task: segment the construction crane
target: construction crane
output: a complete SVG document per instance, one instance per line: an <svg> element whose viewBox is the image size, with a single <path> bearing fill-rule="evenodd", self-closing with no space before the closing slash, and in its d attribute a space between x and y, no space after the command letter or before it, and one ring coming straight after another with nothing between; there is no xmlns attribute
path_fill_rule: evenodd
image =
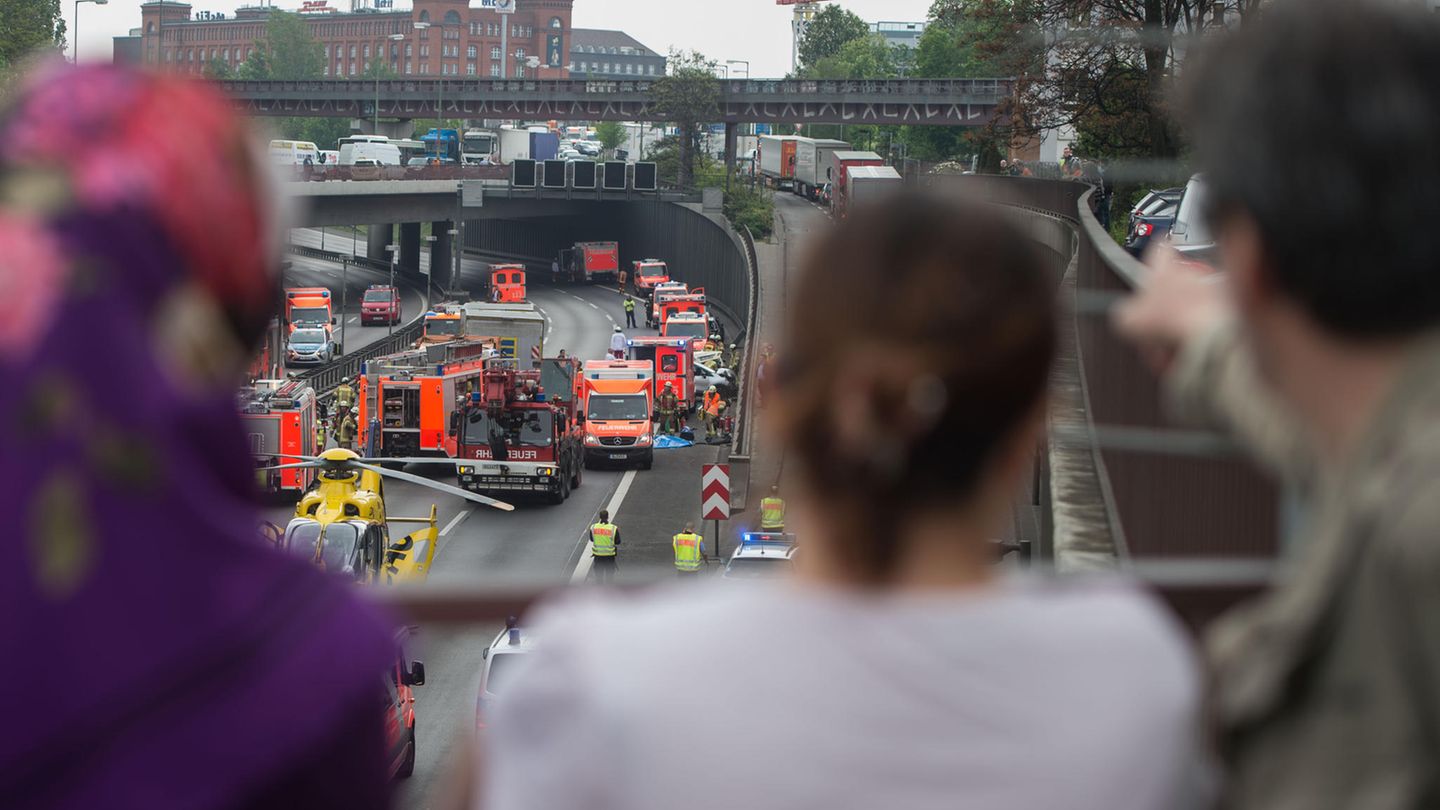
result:
<svg viewBox="0 0 1440 810"><path fill-rule="evenodd" d="M794 7L792 22L792 73L798 69L798 55L801 41L809 24L818 12L816 7L820 4L829 0L776 0L776 5Z"/></svg>

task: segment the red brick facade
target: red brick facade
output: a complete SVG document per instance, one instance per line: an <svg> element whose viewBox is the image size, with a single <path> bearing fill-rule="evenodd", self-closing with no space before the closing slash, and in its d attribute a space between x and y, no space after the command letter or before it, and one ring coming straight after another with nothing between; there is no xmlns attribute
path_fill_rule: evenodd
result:
<svg viewBox="0 0 1440 810"><path fill-rule="evenodd" d="M469 8L466 0L414 0L414 10L349 13L304 13L313 37L324 46L326 76L339 78L363 75L373 60L384 59L398 75L492 78L501 76L501 25L510 24L505 67L510 77L566 78L570 58L571 0L517 0L515 13L503 15L491 8ZM269 8L248 6L223 20L192 20L189 3L156 0L142 4L141 53L145 63L162 65L167 69L199 74L210 60L236 69L264 37ZM526 65L530 57L539 57L539 69Z"/></svg>

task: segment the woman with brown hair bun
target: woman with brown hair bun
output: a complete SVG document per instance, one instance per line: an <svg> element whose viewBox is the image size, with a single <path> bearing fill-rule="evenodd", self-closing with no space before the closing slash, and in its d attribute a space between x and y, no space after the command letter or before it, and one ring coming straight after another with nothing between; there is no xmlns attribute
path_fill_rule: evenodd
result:
<svg viewBox="0 0 1440 810"><path fill-rule="evenodd" d="M587 596L538 618L547 643L528 662L491 724L488 808L1001 808L1139 810L1180 807L1192 764L1198 684L1185 643L1161 610L1121 584L1005 577L995 568L992 541L1007 520L1044 425L1045 391L1056 343L1056 279L1025 237L991 209L923 195L898 195L821 237L795 289L769 407L787 454L789 516L801 538L795 579L749 587L676 587L637 598Z"/></svg>

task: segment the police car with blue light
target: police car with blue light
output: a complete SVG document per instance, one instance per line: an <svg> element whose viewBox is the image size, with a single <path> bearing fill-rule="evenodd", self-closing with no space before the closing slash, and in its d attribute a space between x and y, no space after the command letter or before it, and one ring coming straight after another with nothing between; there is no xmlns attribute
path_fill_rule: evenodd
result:
<svg viewBox="0 0 1440 810"><path fill-rule="evenodd" d="M487 724L487 713L504 694L522 663L522 656L534 651L534 638L531 633L520 628L515 618L511 617L507 622L506 627L481 654L484 659L476 703L476 730L483 730Z"/></svg>
<svg viewBox="0 0 1440 810"><path fill-rule="evenodd" d="M792 533L768 532L747 532L741 535L740 542L730 556L722 575L723 579L770 579L788 576L792 573L794 557L796 550L796 535Z"/></svg>

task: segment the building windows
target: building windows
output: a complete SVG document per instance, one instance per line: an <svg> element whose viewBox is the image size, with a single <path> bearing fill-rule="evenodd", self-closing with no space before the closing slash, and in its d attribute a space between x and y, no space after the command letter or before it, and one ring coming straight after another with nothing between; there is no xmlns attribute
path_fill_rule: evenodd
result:
<svg viewBox="0 0 1440 810"><path fill-rule="evenodd" d="M349 47L349 56L352 60L356 58L357 54L357 47L352 43Z"/></svg>
<svg viewBox="0 0 1440 810"><path fill-rule="evenodd" d="M354 76L357 72L357 61L352 60L349 65L349 74Z"/></svg>
<svg viewBox="0 0 1440 810"><path fill-rule="evenodd" d="M549 23L549 27L552 29L559 30L563 28L563 23L560 17L552 17Z"/></svg>
<svg viewBox="0 0 1440 810"><path fill-rule="evenodd" d="M444 19L444 24L449 25L460 25L462 21L459 14L454 9L446 12Z"/></svg>
<svg viewBox="0 0 1440 810"><path fill-rule="evenodd" d="M490 69L490 76L495 77L501 77L501 68L498 62L491 64Z"/></svg>
<svg viewBox="0 0 1440 810"><path fill-rule="evenodd" d="M490 55L492 60L496 60L500 59L501 55L501 48L498 46L492 46Z"/></svg>
<svg viewBox="0 0 1440 810"><path fill-rule="evenodd" d="M627 74L632 74L633 70L633 65L628 63L624 65L624 72Z"/></svg>
<svg viewBox="0 0 1440 810"><path fill-rule="evenodd" d="M477 76L477 65L473 62L467 63L467 76Z"/></svg>
<svg viewBox="0 0 1440 810"><path fill-rule="evenodd" d="M422 10L420 13L419 20L420 22L429 23L430 21L430 15L428 10Z"/></svg>
<svg viewBox="0 0 1440 810"><path fill-rule="evenodd" d="M407 59L411 58L413 56L412 49L412 44L406 43L404 51L404 54Z"/></svg>
<svg viewBox="0 0 1440 810"><path fill-rule="evenodd" d="M331 57L331 50L328 44L323 47L324 58L327 60Z"/></svg>
<svg viewBox="0 0 1440 810"><path fill-rule="evenodd" d="M366 42L363 47L363 56L365 59L369 59L371 55L370 44Z"/></svg>
<svg viewBox="0 0 1440 810"><path fill-rule="evenodd" d="M331 72L328 63L324 66L323 75L329 77Z"/></svg>
<svg viewBox="0 0 1440 810"><path fill-rule="evenodd" d="M473 60L477 58L478 49L475 45L471 45L467 47L467 58Z"/></svg>
<svg viewBox="0 0 1440 810"><path fill-rule="evenodd" d="M516 65L514 74L515 78L525 78L525 66L522 64Z"/></svg>
<svg viewBox="0 0 1440 810"><path fill-rule="evenodd" d="M412 67L412 63L407 60L405 64L405 72L408 76L413 73Z"/></svg>
<svg viewBox="0 0 1440 810"><path fill-rule="evenodd" d="M647 74L651 76L655 75L655 67L654 63L647 65Z"/></svg>
<svg viewBox="0 0 1440 810"><path fill-rule="evenodd" d="M517 60L523 60L527 57L527 52L525 48L517 48L514 55Z"/></svg>

